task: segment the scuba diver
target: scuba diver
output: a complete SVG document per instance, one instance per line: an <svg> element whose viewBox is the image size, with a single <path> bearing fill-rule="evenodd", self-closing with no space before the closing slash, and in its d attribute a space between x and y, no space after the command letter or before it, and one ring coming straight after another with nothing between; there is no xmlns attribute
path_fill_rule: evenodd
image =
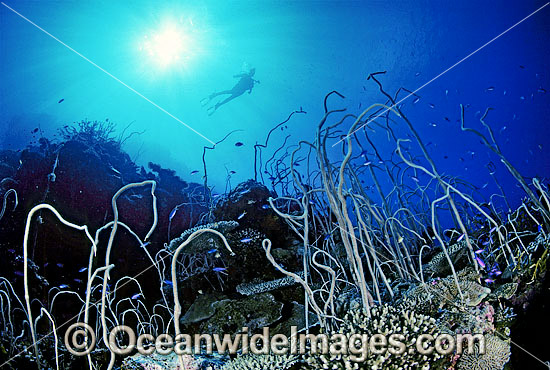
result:
<svg viewBox="0 0 550 370"><path fill-rule="evenodd" d="M255 68L251 68L248 73L242 73L232 76L235 78L240 78L238 82L234 86L231 90L226 90L214 93L205 98L201 100L202 106L209 104L212 99L218 96L223 95L231 95L224 100L215 104L215 105L208 108L208 114L211 115L221 106L238 97L243 94L247 91L250 94L254 85L260 83L260 81L253 79L255 72Z"/></svg>

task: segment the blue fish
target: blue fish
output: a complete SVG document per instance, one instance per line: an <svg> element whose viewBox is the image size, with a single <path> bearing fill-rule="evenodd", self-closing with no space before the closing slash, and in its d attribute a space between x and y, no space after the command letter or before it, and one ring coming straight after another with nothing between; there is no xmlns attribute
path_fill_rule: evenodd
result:
<svg viewBox="0 0 550 370"><path fill-rule="evenodd" d="M173 282L170 280L164 280L163 282L168 285L173 285Z"/></svg>
<svg viewBox="0 0 550 370"><path fill-rule="evenodd" d="M242 211L244 212L238 216L237 219L239 220L243 218L246 214L246 211Z"/></svg>
<svg viewBox="0 0 550 370"><path fill-rule="evenodd" d="M215 272L222 272L227 270L227 268L225 267L214 267L213 270Z"/></svg>
<svg viewBox="0 0 550 370"><path fill-rule="evenodd" d="M57 263L56 265L61 268L63 267L63 264L61 263Z"/></svg>
<svg viewBox="0 0 550 370"><path fill-rule="evenodd" d="M464 238L465 234L462 234L457 240L457 242L459 242Z"/></svg>
<svg viewBox="0 0 550 370"><path fill-rule="evenodd" d="M69 287L67 284L63 284L58 287L61 289L65 289Z"/></svg>
<svg viewBox="0 0 550 370"><path fill-rule="evenodd" d="M324 238L324 240L326 240L330 239L331 235L332 234L326 234Z"/></svg>
<svg viewBox="0 0 550 370"><path fill-rule="evenodd" d="M169 216L169 220L172 220L176 213L178 208L176 208L178 207L174 208L171 212Z"/></svg>
<svg viewBox="0 0 550 370"><path fill-rule="evenodd" d="M15 275L18 276L24 276L24 273L20 271L15 271Z"/></svg>
<svg viewBox="0 0 550 370"><path fill-rule="evenodd" d="M540 225L538 225L538 232L540 233L542 230L542 226Z"/></svg>
<svg viewBox="0 0 550 370"><path fill-rule="evenodd" d="M480 254L484 252L486 250L484 249L479 249L475 251L475 254Z"/></svg>
<svg viewBox="0 0 550 370"><path fill-rule="evenodd" d="M210 250L206 253L210 254L214 253L218 250L215 248L214 248Z"/></svg>
<svg viewBox="0 0 550 370"><path fill-rule="evenodd" d="M134 295L130 298L133 300L137 300L141 295L141 293L138 293Z"/></svg>
<svg viewBox="0 0 550 370"><path fill-rule="evenodd" d="M82 283L83 281L80 279L75 278L74 280L73 278L74 281L78 283Z"/></svg>
<svg viewBox="0 0 550 370"><path fill-rule="evenodd" d="M239 241L243 243L248 243L248 242L252 241L252 238L248 237L244 238Z"/></svg>
<svg viewBox="0 0 550 370"><path fill-rule="evenodd" d="M83 267L79 269L78 272L81 273L87 270L87 267Z"/></svg>
<svg viewBox="0 0 550 370"><path fill-rule="evenodd" d="M480 258L477 256L476 255L475 259L477 263L478 263L480 267L485 268L486 266L485 262Z"/></svg>
<svg viewBox="0 0 550 370"><path fill-rule="evenodd" d="M247 190L244 190L238 193L241 195L243 195L248 193L252 190L249 189L245 189Z"/></svg>
<svg viewBox="0 0 550 370"><path fill-rule="evenodd" d="M262 209L269 209L270 207L270 205L266 204L264 205L262 205Z"/></svg>

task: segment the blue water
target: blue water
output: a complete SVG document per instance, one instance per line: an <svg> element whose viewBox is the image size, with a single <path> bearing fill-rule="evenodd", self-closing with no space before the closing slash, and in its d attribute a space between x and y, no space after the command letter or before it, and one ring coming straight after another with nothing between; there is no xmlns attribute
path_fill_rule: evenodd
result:
<svg viewBox="0 0 550 370"><path fill-rule="evenodd" d="M412 96L403 102L403 110L429 146L430 153L443 173L461 177L481 188L490 178L485 165L491 161L497 164L497 173L512 201L517 203L523 195L495 157L480 145L477 136L459 131L460 104L470 105L466 111L467 125L480 129L478 112L493 107L487 119L506 157L527 177L550 175L550 146L548 142L550 103L550 6L544 8L445 73L440 74L545 4L541 1L462 1L457 3L420 1L292 2L271 1L89 2L63 1L8 1L4 3L36 25L31 24L4 6L0 6L1 34L0 149L21 149L33 140L31 131L39 126L46 137L53 137L59 127L86 119L115 121L118 133L131 123L130 131L146 131L125 141L124 149L142 166L151 161L173 169L185 180L201 182L203 146L212 144L167 114L166 111L214 142L233 130L240 130L207 154L209 183L223 190L227 171L234 171L232 185L253 177L254 143L263 142L268 131L301 106L308 114L294 116L283 131L274 131L267 154L279 146L288 134L290 146L301 140L311 141L322 115L324 95L336 89L347 99L330 98L330 107L346 107L355 114L368 105L385 101L374 83L365 79L371 72L388 71L380 78L386 90L393 93L401 86L413 91L426 84L417 94L422 98L414 105ZM168 24L186 37L184 49L177 62L165 67L148 54L144 44ZM256 67L256 77L261 83L209 116L199 100L214 92L231 88L237 80L231 77L249 67ZM391 151L394 146L378 134L376 144ZM487 194L496 191L492 184L486 188ZM129 86L151 101L137 95Z"/></svg>

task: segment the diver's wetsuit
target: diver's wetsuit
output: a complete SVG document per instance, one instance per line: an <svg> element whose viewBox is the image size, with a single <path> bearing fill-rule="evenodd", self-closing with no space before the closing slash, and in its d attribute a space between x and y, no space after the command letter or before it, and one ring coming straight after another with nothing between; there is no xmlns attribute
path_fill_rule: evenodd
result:
<svg viewBox="0 0 550 370"><path fill-rule="evenodd" d="M208 109L209 115L211 115L221 106L241 95L246 91L250 94L255 83L259 83L260 82L252 78L253 73L244 73L233 76L236 78L240 78L238 82L234 86L231 90L226 90L219 92L213 93L207 98L202 100L207 100L203 105L207 104L214 98L221 95L231 95L222 101L217 103L213 106Z"/></svg>

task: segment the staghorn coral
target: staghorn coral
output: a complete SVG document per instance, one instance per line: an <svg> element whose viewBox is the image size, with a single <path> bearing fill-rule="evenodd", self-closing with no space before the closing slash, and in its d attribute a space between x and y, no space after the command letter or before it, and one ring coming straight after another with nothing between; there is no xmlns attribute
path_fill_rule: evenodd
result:
<svg viewBox="0 0 550 370"><path fill-rule="evenodd" d="M373 306L370 311L371 317L369 318L366 311L359 309L350 311L346 316L343 324L339 331L333 331L332 334L343 334L349 336L353 334L366 334L369 338L376 334L382 334L388 336L392 334L402 334L405 338L402 342L408 349L415 348L418 333L429 334L435 337L440 332L435 319L411 310L401 310L400 308L388 305ZM382 354L368 353L367 358L360 362L351 354L317 354L309 353L305 355L305 360L311 369L328 369L332 370L357 369L428 369L444 356L434 352L429 355L423 355L415 351L406 350L401 354L392 354L389 350Z"/></svg>
<svg viewBox="0 0 550 370"><path fill-rule="evenodd" d="M230 361L223 366L222 370L284 370L288 369L299 361L299 357L297 356L288 354L284 355L263 355L245 354L247 355L242 355Z"/></svg>
<svg viewBox="0 0 550 370"><path fill-rule="evenodd" d="M457 370L502 370L504 366L509 360L511 354L510 345L507 341L502 340L496 336L491 334L485 335L485 353L481 355L479 345L476 343L473 354L465 354L461 356L458 362Z"/></svg>
<svg viewBox="0 0 550 370"><path fill-rule="evenodd" d="M185 231L178 237L172 240L167 247L171 251L175 250L180 245L195 231L206 228L216 230L223 234L230 232L239 226L238 222L234 221L221 221L195 227ZM198 253L205 252L212 249L222 247L218 240L208 233L204 233L196 237L181 253Z"/></svg>

